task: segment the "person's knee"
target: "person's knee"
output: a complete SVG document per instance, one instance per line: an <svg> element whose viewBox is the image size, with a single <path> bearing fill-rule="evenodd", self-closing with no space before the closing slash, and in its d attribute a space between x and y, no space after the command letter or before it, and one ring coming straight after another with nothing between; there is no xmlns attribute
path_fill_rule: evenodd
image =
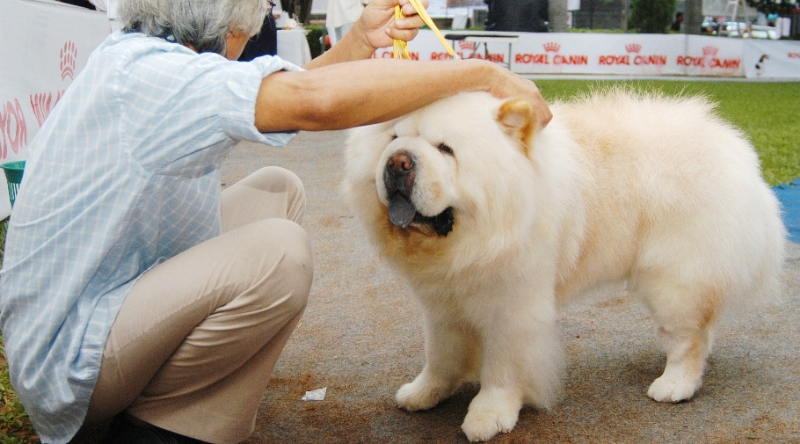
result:
<svg viewBox="0 0 800 444"><path fill-rule="evenodd" d="M288 191L288 194L298 196L304 199L305 197L304 187L299 177L289 170L275 166L269 166L262 168L243 179L243 182L248 186L266 191L275 192L284 192Z"/></svg>
<svg viewBox="0 0 800 444"><path fill-rule="evenodd" d="M305 193L303 183L297 175L286 169L274 166L268 166L257 171L246 178L242 180L246 186L273 194L285 195L286 199L286 217L291 220L297 223L301 223L304 215L306 203Z"/></svg>

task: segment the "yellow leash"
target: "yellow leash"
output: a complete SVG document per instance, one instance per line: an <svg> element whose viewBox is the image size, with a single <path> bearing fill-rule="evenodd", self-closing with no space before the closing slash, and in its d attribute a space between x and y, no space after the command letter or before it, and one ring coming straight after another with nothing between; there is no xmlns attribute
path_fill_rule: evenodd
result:
<svg viewBox="0 0 800 444"><path fill-rule="evenodd" d="M426 11L419 2L419 0L409 0L410 3L414 8L417 13L423 20L426 25L433 31L452 58L459 59L452 47L450 46ZM399 58L410 59L406 41L395 39L393 42L393 54L394 58ZM404 17L401 10L400 5L395 5L395 18L400 19Z"/></svg>

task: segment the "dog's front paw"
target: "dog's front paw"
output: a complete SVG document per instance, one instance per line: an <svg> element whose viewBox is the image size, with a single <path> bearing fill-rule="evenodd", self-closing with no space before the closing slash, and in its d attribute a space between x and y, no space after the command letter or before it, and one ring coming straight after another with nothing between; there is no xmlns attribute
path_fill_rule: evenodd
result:
<svg viewBox="0 0 800 444"><path fill-rule="evenodd" d="M509 433L514 427L518 419L519 410L522 406L521 397L512 392L502 389L488 390L483 388L470 404L469 410L462 425L462 430L471 442L485 441L490 439L499 433Z"/></svg>
<svg viewBox="0 0 800 444"><path fill-rule="evenodd" d="M701 383L687 380L676 380L665 375L656 379L651 385L647 393L649 397L659 402L678 402L690 399L700 387Z"/></svg>
<svg viewBox="0 0 800 444"><path fill-rule="evenodd" d="M448 388L434 383L421 375L413 382L403 385L398 391L396 395L396 401L400 407L409 411L428 410L453 393Z"/></svg>
<svg viewBox="0 0 800 444"><path fill-rule="evenodd" d="M462 430L465 434L470 442L474 442L487 441L499 433L508 433L515 427L518 417L518 412L506 412L490 411L485 410L483 411L470 411L467 415L462 426Z"/></svg>

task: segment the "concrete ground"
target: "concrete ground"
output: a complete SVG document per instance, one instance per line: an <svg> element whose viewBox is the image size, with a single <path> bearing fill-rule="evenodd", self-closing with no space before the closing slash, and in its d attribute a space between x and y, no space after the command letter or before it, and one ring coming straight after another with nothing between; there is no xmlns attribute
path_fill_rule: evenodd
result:
<svg viewBox="0 0 800 444"><path fill-rule="evenodd" d="M227 158L223 168L224 187L265 165L278 165L294 171L305 183L308 205L304 224L314 245L315 275L307 310L277 365L262 402L254 433L245 443L454 443L467 442L459 428L477 386L464 385L454 396L428 412L410 413L396 408L393 394L402 384L411 381L424 366L422 319L408 287L376 256L359 225L345 205L339 191L343 161L344 132L301 133L286 149L241 142ZM620 292L575 302L561 317L568 362L561 401L550 411L523 408L515 430L492 440L497 443L539 442L692 443L800 443L800 245L790 244L782 299L775 304L729 318L719 328L702 389L691 401L677 404L659 404L646 397L647 387L662 371L665 360L656 343L653 323L644 308ZM327 387L325 400L317 402L300 401L306 391Z"/></svg>

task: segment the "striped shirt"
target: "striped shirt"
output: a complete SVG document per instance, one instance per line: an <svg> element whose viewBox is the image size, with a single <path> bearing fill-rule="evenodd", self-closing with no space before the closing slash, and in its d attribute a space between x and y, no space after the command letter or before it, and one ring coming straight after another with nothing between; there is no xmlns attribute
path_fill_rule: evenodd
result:
<svg viewBox="0 0 800 444"><path fill-rule="evenodd" d="M282 146L291 141L292 133L261 133L254 127L255 101L262 78L278 70L300 70L282 59L268 56L248 62L231 62L216 54L197 54L183 46L137 33L113 33L94 51L84 69L63 96L31 144L24 177L9 226L4 262L0 275L0 326L5 344L12 383L43 442L68 442L82 424L98 375L107 334L132 284L149 268L220 233L220 167L223 156L241 139Z"/></svg>

